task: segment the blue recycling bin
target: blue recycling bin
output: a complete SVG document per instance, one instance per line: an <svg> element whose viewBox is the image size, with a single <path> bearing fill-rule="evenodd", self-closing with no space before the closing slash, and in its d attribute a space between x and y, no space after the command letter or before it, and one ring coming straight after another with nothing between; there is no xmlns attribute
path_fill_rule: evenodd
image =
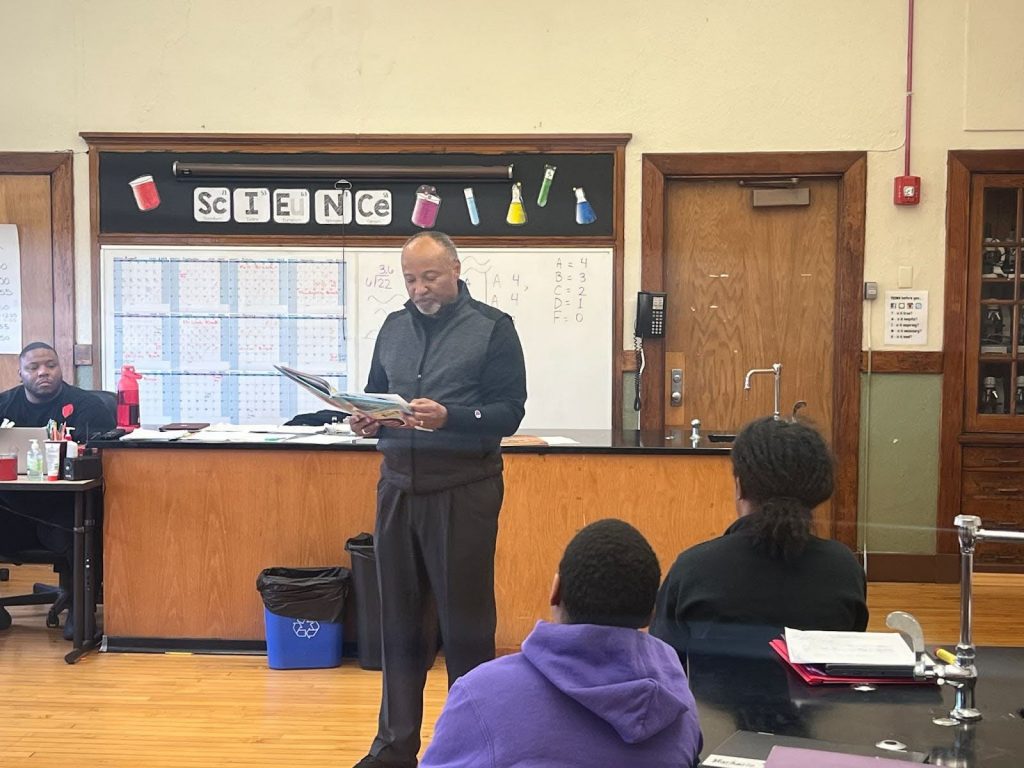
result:
<svg viewBox="0 0 1024 768"><path fill-rule="evenodd" d="M263 599L268 666L273 669L301 669L338 667L342 662L344 606L351 582L351 571L342 567L322 568L272 568L263 570L257 580L257 587Z"/></svg>
<svg viewBox="0 0 1024 768"><path fill-rule="evenodd" d="M331 622L293 618L277 615L265 607L264 612L268 665L272 669L295 669L328 668L340 666L342 662L343 624Z"/></svg>

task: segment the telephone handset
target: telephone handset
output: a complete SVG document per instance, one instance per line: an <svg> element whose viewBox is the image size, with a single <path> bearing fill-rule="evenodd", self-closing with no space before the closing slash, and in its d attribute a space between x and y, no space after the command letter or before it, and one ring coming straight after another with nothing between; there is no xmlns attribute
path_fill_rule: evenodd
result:
<svg viewBox="0 0 1024 768"><path fill-rule="evenodd" d="M637 304L635 326L634 330L637 365L635 376L635 389L634 410L640 412L642 405L640 394L641 388L641 378L645 365L643 345L643 338L660 338L664 336L666 308L666 293L658 292L640 291L637 295Z"/></svg>
<svg viewBox="0 0 1024 768"><path fill-rule="evenodd" d="M635 338L660 338L664 336L666 300L666 292L656 292L640 291L637 295L637 307L635 327Z"/></svg>

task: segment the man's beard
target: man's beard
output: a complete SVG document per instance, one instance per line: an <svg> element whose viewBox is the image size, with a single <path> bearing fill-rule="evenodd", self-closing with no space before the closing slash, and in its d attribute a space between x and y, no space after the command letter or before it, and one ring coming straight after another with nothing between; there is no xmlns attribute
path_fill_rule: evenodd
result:
<svg viewBox="0 0 1024 768"><path fill-rule="evenodd" d="M430 316L437 314L441 307L441 303L435 300L428 302L424 302L423 307L420 303L413 302L418 311L423 315Z"/></svg>

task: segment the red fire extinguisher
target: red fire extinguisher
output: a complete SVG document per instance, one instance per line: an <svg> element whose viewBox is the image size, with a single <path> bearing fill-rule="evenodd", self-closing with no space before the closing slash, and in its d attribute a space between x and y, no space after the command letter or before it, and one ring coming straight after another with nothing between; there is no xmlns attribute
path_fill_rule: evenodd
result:
<svg viewBox="0 0 1024 768"><path fill-rule="evenodd" d="M136 372L133 365L123 365L117 388L117 427L122 429L131 430L140 427L139 390L137 381L143 377Z"/></svg>

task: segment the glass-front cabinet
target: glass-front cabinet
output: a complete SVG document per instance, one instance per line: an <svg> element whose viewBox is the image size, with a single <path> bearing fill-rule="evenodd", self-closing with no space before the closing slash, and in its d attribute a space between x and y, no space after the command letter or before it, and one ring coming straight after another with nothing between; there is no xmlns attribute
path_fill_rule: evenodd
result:
<svg viewBox="0 0 1024 768"><path fill-rule="evenodd" d="M1024 531L1024 150L952 150L948 155L946 292L942 430L940 454L939 501L936 518L937 552L950 558L935 567L949 568L948 576L954 576L959 564L959 546L953 521L957 514L980 516L984 529ZM976 570L1024 573L1024 544L982 541L973 555Z"/></svg>
<svg viewBox="0 0 1024 768"><path fill-rule="evenodd" d="M974 177L973 204L971 213L966 362L970 373L965 383L966 429L972 432L1024 432L1024 289L1021 234L1024 229L1024 175L983 175Z"/></svg>

